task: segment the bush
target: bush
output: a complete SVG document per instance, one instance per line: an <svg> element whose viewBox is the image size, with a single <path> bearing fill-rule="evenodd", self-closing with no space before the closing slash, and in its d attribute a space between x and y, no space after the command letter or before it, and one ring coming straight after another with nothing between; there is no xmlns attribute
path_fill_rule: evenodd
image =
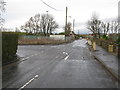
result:
<svg viewBox="0 0 120 90"><path fill-rule="evenodd" d="M80 38L79 35L75 35L75 39L79 39Z"/></svg>
<svg viewBox="0 0 120 90"><path fill-rule="evenodd" d="M102 38L106 40L108 40L108 37L105 35L103 35Z"/></svg>
<svg viewBox="0 0 120 90"><path fill-rule="evenodd" d="M65 32L62 32L57 35L65 35Z"/></svg>
<svg viewBox="0 0 120 90"><path fill-rule="evenodd" d="M17 49L18 43L18 34L11 32L2 32L2 62L3 66L5 64L7 64L14 61L14 59L16 56Z"/></svg>
<svg viewBox="0 0 120 90"><path fill-rule="evenodd" d="M120 44L120 35L119 35L117 40L116 43L119 44Z"/></svg>

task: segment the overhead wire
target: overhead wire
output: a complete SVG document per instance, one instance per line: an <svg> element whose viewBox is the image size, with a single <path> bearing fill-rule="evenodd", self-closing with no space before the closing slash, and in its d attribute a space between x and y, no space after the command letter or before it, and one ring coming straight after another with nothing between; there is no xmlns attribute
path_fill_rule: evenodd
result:
<svg viewBox="0 0 120 90"><path fill-rule="evenodd" d="M59 10L51 6L42 0L41 1L41 2L50 8L57 11L62 11L64 10Z"/></svg>

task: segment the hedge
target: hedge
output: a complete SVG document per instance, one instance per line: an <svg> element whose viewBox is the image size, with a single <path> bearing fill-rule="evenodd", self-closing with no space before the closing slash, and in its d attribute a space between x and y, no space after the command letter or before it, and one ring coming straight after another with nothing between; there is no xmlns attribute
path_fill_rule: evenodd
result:
<svg viewBox="0 0 120 90"><path fill-rule="evenodd" d="M97 45L101 46L103 48L108 51L108 49L109 45L113 45L113 54L114 52L117 56L119 53L118 51L120 50L118 50L119 46L115 41L111 40L98 39L94 39L94 40L91 41L95 41Z"/></svg>
<svg viewBox="0 0 120 90"><path fill-rule="evenodd" d="M18 42L18 34L17 34L13 32L2 32L2 65L4 65L12 62L15 61L16 54L17 50Z"/></svg>

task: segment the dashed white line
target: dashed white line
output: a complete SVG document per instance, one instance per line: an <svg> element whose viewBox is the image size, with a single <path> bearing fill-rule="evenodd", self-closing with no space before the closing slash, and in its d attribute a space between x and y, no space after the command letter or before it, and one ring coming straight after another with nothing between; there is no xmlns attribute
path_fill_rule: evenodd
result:
<svg viewBox="0 0 120 90"><path fill-rule="evenodd" d="M27 57L25 58L24 58L20 61L25 61L25 60L30 58L31 57Z"/></svg>
<svg viewBox="0 0 120 90"><path fill-rule="evenodd" d="M64 52L62 53L68 55L68 53Z"/></svg>
<svg viewBox="0 0 120 90"><path fill-rule="evenodd" d="M24 88L28 85L34 80L39 77L38 76L37 74L35 77L30 80L24 85L20 88L17 90L20 90Z"/></svg>
<svg viewBox="0 0 120 90"><path fill-rule="evenodd" d="M26 57L22 59L21 60L21 61L25 61L27 59L31 58L31 57L39 55L41 53L37 53L35 54L34 54L28 57Z"/></svg>
<svg viewBox="0 0 120 90"><path fill-rule="evenodd" d="M29 59L31 57L27 57L24 59Z"/></svg>
<svg viewBox="0 0 120 90"><path fill-rule="evenodd" d="M69 55L65 57L65 59L66 61L69 57Z"/></svg>

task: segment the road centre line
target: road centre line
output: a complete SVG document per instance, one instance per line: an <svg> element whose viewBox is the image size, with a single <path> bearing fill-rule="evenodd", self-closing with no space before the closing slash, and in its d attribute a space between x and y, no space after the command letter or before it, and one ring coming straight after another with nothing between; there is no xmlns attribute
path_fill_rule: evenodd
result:
<svg viewBox="0 0 120 90"><path fill-rule="evenodd" d="M25 61L27 59L31 58L31 57L39 55L41 53L37 53L35 54L34 54L28 57L26 57L22 59L21 60L21 61Z"/></svg>
<svg viewBox="0 0 120 90"><path fill-rule="evenodd" d="M17 90L20 90L24 88L28 85L34 80L39 77L37 76L39 75L35 75L35 77L31 79L24 85L20 88Z"/></svg>
<svg viewBox="0 0 120 90"><path fill-rule="evenodd" d="M69 55L65 57L65 59L66 61L69 57Z"/></svg>
<svg viewBox="0 0 120 90"><path fill-rule="evenodd" d="M62 53L68 55L68 53L66 52L64 52Z"/></svg>

